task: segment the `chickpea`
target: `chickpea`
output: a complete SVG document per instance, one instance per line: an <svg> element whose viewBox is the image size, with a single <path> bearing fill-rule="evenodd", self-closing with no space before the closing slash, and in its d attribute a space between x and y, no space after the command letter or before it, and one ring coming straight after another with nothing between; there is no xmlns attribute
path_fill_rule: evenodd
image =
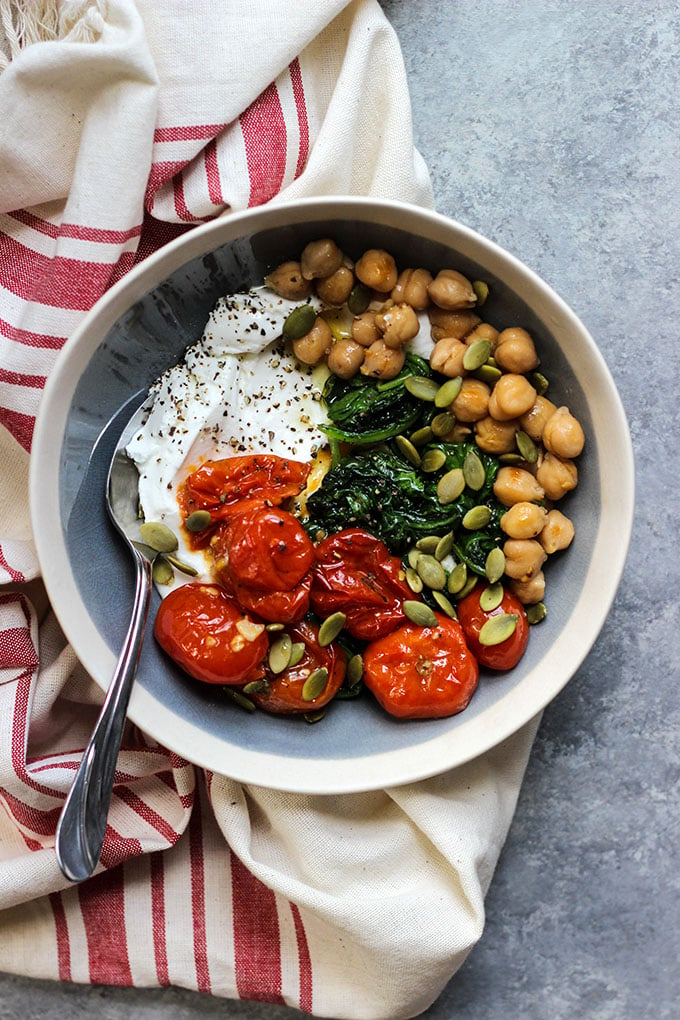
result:
<svg viewBox="0 0 680 1020"><path fill-rule="evenodd" d="M542 440L546 450L562 458L574 458L582 452L585 441L584 432L579 422L570 412L566 405L558 408L545 424Z"/></svg>
<svg viewBox="0 0 680 1020"><path fill-rule="evenodd" d="M316 291L321 300L332 306L341 306L346 302L355 282L353 271L348 267L343 265L329 276L318 280L316 284Z"/></svg>
<svg viewBox="0 0 680 1020"><path fill-rule="evenodd" d="M355 272L358 279L365 285L381 293L391 292L397 283L398 273L394 258L386 251L379 249L370 249L364 253L355 265Z"/></svg>
<svg viewBox="0 0 680 1020"><path fill-rule="evenodd" d="M533 539L519 540L509 539L504 543L503 550L505 557L505 572L508 577L526 583L539 572L547 556L541 544Z"/></svg>
<svg viewBox="0 0 680 1020"><path fill-rule="evenodd" d="M405 360L405 348L392 348L388 346L381 340L377 340L366 350L364 362L361 366L360 371L363 375L389 380L397 376L403 367Z"/></svg>
<svg viewBox="0 0 680 1020"><path fill-rule="evenodd" d="M308 365L316 365L329 353L333 339L331 328L323 317L317 316L316 321L309 332L292 343L293 351L298 360Z"/></svg>
<svg viewBox="0 0 680 1020"><path fill-rule="evenodd" d="M578 473L576 465L570 460L561 458L547 451L536 473L536 480L544 490L546 496L552 500L558 500L578 485Z"/></svg>
<svg viewBox="0 0 680 1020"><path fill-rule="evenodd" d="M510 580L509 588L516 596L523 605L535 605L543 600L545 593L545 576L542 570L538 570L531 578L526 581L515 579Z"/></svg>
<svg viewBox="0 0 680 1020"><path fill-rule="evenodd" d="M479 339L485 339L489 341L493 352L496 346L499 333L497 329L488 323L481 322L465 335L465 342L467 346Z"/></svg>
<svg viewBox="0 0 680 1020"><path fill-rule="evenodd" d="M312 290L312 284L302 276L300 263L296 261L287 261L278 266L274 271L265 278L265 283L279 296L289 300L298 301L308 297Z"/></svg>
<svg viewBox="0 0 680 1020"><path fill-rule="evenodd" d="M475 427L475 440L477 445L486 452L498 455L516 451L516 444L515 437L518 426L517 421L500 422L490 416L477 420Z"/></svg>
<svg viewBox="0 0 680 1020"><path fill-rule="evenodd" d="M550 555L569 546L574 538L575 531L573 523L560 511L552 508L547 514L544 526L538 538L545 551Z"/></svg>
<svg viewBox="0 0 680 1020"><path fill-rule="evenodd" d="M535 477L525 469L513 466L504 466L499 470L494 483L494 493L499 501L506 507L511 507L520 502L537 502L543 500L545 496L544 490Z"/></svg>
<svg viewBox="0 0 680 1020"><path fill-rule="evenodd" d="M444 269L439 272L427 289L430 299L440 308L447 310L456 310L472 308L477 304L477 296L469 280L459 272L451 269Z"/></svg>
<svg viewBox="0 0 680 1020"><path fill-rule="evenodd" d="M527 501L519 501L511 506L509 510L501 517L500 522L501 529L512 539L530 539L538 537L542 531L547 517L547 512L543 506Z"/></svg>
<svg viewBox="0 0 680 1020"><path fill-rule="evenodd" d="M433 370L452 378L467 375L466 371L463 367L463 358L467 350L466 345L460 340L450 337L446 337L437 341L430 355L430 365Z"/></svg>
<svg viewBox="0 0 680 1020"><path fill-rule="evenodd" d="M478 421L487 416L490 392L489 387L482 381L470 378L465 378L462 383L460 392L453 402L450 407L457 420L464 422L471 422Z"/></svg>
<svg viewBox="0 0 680 1020"><path fill-rule="evenodd" d="M375 317L375 323L382 336L383 342L391 347L399 347L418 334L420 327L419 319L415 311L408 303L395 304L383 311L377 313Z"/></svg>
<svg viewBox="0 0 680 1020"><path fill-rule="evenodd" d="M428 285L434 280L430 272L418 267L417 269L406 269L401 272L391 295L395 303L405 303L417 310L424 310L429 305Z"/></svg>
<svg viewBox="0 0 680 1020"><path fill-rule="evenodd" d="M462 339L481 323L480 317L471 311L446 311L433 307L428 310L428 317L430 322L432 338L435 342L446 337Z"/></svg>
<svg viewBox="0 0 680 1020"><path fill-rule="evenodd" d="M557 409L555 405L545 397L538 395L534 404L527 412L520 416L520 423L522 430L526 432L534 442L541 442L545 424L550 417Z"/></svg>
<svg viewBox="0 0 680 1020"><path fill-rule="evenodd" d="M309 242L302 251L300 262L302 275L307 280L329 277L339 269L343 262L344 257L342 251L332 239L325 238Z"/></svg>
<svg viewBox="0 0 680 1020"><path fill-rule="evenodd" d="M343 379L349 379L356 375L364 361L366 350L350 338L341 338L333 344L327 358L328 367L333 374Z"/></svg>
<svg viewBox="0 0 680 1020"><path fill-rule="evenodd" d="M539 363L533 340L527 331L519 327L511 327L500 332L494 354L497 364L506 371L521 374L535 369Z"/></svg>
<svg viewBox="0 0 680 1020"><path fill-rule="evenodd" d="M380 333L375 321L375 313L368 311L355 317L353 321L351 329L352 339L357 343L364 347L370 347L374 342L380 338Z"/></svg>
<svg viewBox="0 0 680 1020"><path fill-rule="evenodd" d="M523 375L508 373L499 378L493 389L489 405L489 414L498 420L508 420L516 418L525 413L532 407L536 399L537 394L535 389Z"/></svg>

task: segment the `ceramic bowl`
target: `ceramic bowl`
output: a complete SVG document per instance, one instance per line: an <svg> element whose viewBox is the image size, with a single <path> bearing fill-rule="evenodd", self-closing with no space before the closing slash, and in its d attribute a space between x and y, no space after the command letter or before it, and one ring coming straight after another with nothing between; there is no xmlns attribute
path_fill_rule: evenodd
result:
<svg viewBox="0 0 680 1020"><path fill-rule="evenodd" d="M529 269L490 241L442 215L394 202L352 198L325 198L265 207L201 225L141 263L102 298L66 345L48 381L36 429L31 464L32 522L45 585L63 630L95 682L107 688L128 621L133 592L133 561L106 518L104 499L106 471L116 440L151 383L197 339L218 296L259 282L276 264L299 253L309 239L331 235L351 257L371 247L387 248L403 266L455 267L470 277L489 281L490 295L483 317L498 326L522 325L534 335L553 402L567 404L584 426L588 442L579 462L579 486L562 504L577 529L572 547L548 565L548 617L532 631L528 651L518 667L507 674L484 674L467 711L448 719L403 722L386 715L369 696L336 704L320 724L244 711L222 700L215 689L189 680L165 658L148 631L129 708L130 719L159 742L198 765L247 783L306 793L353 792L401 784L443 772L484 753L535 717L569 681L591 648L609 611L623 568L632 525L633 471L629 431L615 385L593 339L563 301ZM159 601L154 593L151 619Z"/></svg>

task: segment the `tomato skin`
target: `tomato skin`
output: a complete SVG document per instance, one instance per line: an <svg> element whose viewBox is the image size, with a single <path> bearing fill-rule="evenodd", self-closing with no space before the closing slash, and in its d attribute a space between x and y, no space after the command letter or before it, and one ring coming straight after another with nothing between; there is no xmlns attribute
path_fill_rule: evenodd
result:
<svg viewBox="0 0 680 1020"><path fill-rule="evenodd" d="M361 528L348 528L321 541L317 547L310 602L313 609L320 616L326 617L337 611L345 613L347 618L345 629L350 635L361 640L369 641L388 633L404 622L403 602L414 597L406 582L400 558L391 555L385 544Z"/></svg>
<svg viewBox="0 0 680 1020"><path fill-rule="evenodd" d="M230 584L247 586L269 592L289 591L301 582L314 561L314 546L300 523L292 514L275 507L256 507L219 527L211 543L218 578Z"/></svg>
<svg viewBox="0 0 680 1020"><path fill-rule="evenodd" d="M178 500L183 520L196 510L209 510L214 525L252 508L266 505L281 505L285 500L298 494L304 488L311 465L278 456L261 454L229 457L205 463L185 479L178 491ZM201 532L187 534L192 548L205 548L214 530L209 526Z"/></svg>
<svg viewBox="0 0 680 1020"><path fill-rule="evenodd" d="M457 604L457 614L469 647L481 665L492 670L505 671L513 668L521 659L525 651L529 636L529 625L524 607L513 593L505 591L500 605L492 611L484 611L480 605L480 597L487 585L481 582ZM489 646L480 644L478 639L480 631L485 622L495 616L504 614L517 614L518 618L515 631L509 638L497 645Z"/></svg>
<svg viewBox="0 0 680 1020"><path fill-rule="evenodd" d="M322 647L318 642L318 627L306 621L301 621L295 626L286 629L294 643L301 642L305 644L305 651L299 664L276 675L265 664L265 677L269 686L268 694L248 693L249 697L263 710L272 714L299 714L318 710L330 702L342 684L345 676L347 659L344 651L334 644ZM329 678L324 691L317 697L309 702L302 699L302 691L305 681L311 672L320 667L328 668Z"/></svg>
<svg viewBox="0 0 680 1020"><path fill-rule="evenodd" d="M310 594L312 578L309 573L299 584L289 591L277 591L269 592L239 584L229 586L235 598L243 608L252 612L266 621L287 624L299 621L305 616L309 608Z"/></svg>
<svg viewBox="0 0 680 1020"><path fill-rule="evenodd" d="M466 708L478 684L479 670L477 661L467 646L462 628L458 622L436 612L437 627L422 627L412 623L406 623L393 632L370 643L364 651L364 681L381 705L389 714L403 719L447 717L460 712Z"/></svg>
<svg viewBox="0 0 680 1020"><path fill-rule="evenodd" d="M268 648L268 639L263 625L251 620L233 598L219 585L194 582L174 588L161 602L154 624L154 636L162 648L179 666L196 679L209 684L232 685L242 684L263 675L262 664ZM245 635L236 627L240 621L245 621ZM248 639L249 632L253 634L252 639Z"/></svg>

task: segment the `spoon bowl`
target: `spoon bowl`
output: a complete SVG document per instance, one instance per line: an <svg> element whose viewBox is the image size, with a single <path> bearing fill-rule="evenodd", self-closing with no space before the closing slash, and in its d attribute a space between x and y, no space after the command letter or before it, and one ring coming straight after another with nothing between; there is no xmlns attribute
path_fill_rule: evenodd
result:
<svg viewBox="0 0 680 1020"><path fill-rule="evenodd" d="M63 873L70 881L79 882L91 876L100 860L115 777L115 771L130 697L144 637L152 585L152 567L156 552L141 541L137 469L124 450L143 419L147 409L143 404L130 419L117 444L108 470L105 499L109 517L129 548L135 564L135 590L129 625L104 703L63 808L57 828L55 847L58 863Z"/></svg>

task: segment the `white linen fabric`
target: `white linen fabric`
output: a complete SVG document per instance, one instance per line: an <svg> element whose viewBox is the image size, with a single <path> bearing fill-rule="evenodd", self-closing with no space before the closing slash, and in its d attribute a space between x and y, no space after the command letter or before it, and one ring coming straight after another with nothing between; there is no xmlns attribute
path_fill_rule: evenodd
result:
<svg viewBox="0 0 680 1020"><path fill-rule="evenodd" d="M178 0L0 0L0 562L0 970L42 978L136 986L176 985L221 995L290 1005L319 1016L358 1018L415 1016L433 1002L483 932L484 897L511 820L536 723L467 766L419 784L354 796L305 797L245 786L195 768L129 726L122 747L102 862L95 876L79 886L68 885L56 863L53 838L59 813L103 696L74 658L41 588L29 522L27 473L33 426L45 380L60 349L97 298L140 259L197 222L266 202L320 194L364 194L432 205L428 172L413 146L408 90L398 41L375 0L283 0L271 6L248 0L229 5Z"/></svg>

